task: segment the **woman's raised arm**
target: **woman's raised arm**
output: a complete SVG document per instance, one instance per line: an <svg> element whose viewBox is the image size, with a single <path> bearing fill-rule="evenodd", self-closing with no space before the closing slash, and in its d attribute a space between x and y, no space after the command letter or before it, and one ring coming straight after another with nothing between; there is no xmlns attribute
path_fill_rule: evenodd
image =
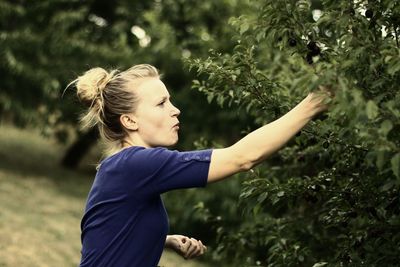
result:
<svg viewBox="0 0 400 267"><path fill-rule="evenodd" d="M276 120L253 131L233 145L229 147L220 149L214 149L212 154L208 177L208 183L219 181L241 171L246 171L264 160L269 156L280 149L284 145L318 113L328 108L323 102L327 94L319 93L310 93L307 97L302 100L299 104L283 116Z"/></svg>

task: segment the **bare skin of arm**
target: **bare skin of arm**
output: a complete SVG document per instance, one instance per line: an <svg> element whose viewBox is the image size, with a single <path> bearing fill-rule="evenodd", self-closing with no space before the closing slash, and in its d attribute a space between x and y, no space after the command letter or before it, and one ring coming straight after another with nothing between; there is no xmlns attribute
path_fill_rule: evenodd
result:
<svg viewBox="0 0 400 267"><path fill-rule="evenodd" d="M263 161L281 148L318 113L328 108L324 103L324 99L328 96L321 92L317 93L311 93L290 111L278 119L255 130L244 137L230 147L219 149L213 149L208 177L208 183L217 182L239 172L246 171Z"/></svg>

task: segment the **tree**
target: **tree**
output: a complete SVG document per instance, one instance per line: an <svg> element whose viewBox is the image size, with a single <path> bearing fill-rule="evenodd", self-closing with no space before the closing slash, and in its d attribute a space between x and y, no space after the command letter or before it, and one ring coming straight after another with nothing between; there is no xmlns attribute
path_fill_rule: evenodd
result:
<svg viewBox="0 0 400 267"><path fill-rule="evenodd" d="M64 90L69 82L91 67L100 66L111 69L115 68L124 69L134 64L146 62L157 66L163 74L164 80L172 92L179 105L186 112L182 114L183 126L187 122L205 118L204 108L205 102L204 95L188 90L194 75L184 70L182 57L206 55L211 46L217 48L232 47L232 42L223 42L229 38L223 22L236 11L239 1L228 0L215 3L211 1L131 1L121 0L112 2L103 0L71 1L60 0L50 1L14 1L0 0L0 23L2 30L0 41L2 49L0 71L2 75L0 98L0 117L9 119L18 126L33 125L42 129L44 134L55 135L62 141L71 141L72 137L77 136L62 161L65 166L76 167L80 159L94 142L87 142L97 135L92 132L71 131L71 126L76 130L80 114L83 110L78 103L72 90ZM187 126L183 128L183 140L181 148L190 146L195 138L202 133L207 134L208 129ZM210 120L218 107L211 105L209 109ZM221 42L206 41L216 35L221 38ZM201 114L194 110L204 110Z"/></svg>
<svg viewBox="0 0 400 267"><path fill-rule="evenodd" d="M205 78L194 82L194 86L221 105L237 107L258 125L264 124L284 114L309 92L321 85L330 87L335 93L331 109L322 117L318 117L310 123L278 153L248 175L240 196L240 201L248 216L238 225L233 225L215 218L223 214L209 214L205 217L213 224L219 237L217 258L233 261L229 265L290 266L395 266L399 263L400 231L400 200L399 196L400 172L400 69L399 37L400 28L400 4L395 1L271 1L252 1L255 11L231 20L231 24L237 29L236 38L237 44L232 53L216 51L209 58L192 60L189 65ZM198 209L210 213L206 206Z"/></svg>

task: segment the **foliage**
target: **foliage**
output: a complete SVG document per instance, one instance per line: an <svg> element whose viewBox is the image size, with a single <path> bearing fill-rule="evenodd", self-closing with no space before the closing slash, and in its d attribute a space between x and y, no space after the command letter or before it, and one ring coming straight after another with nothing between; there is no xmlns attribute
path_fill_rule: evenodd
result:
<svg viewBox="0 0 400 267"><path fill-rule="evenodd" d="M328 113L313 120L278 153L252 172L244 184L240 197L242 207L246 209L246 216L239 226L217 221L219 240L218 250L220 259L240 261L236 265L288 266L395 266L399 260L400 234L398 230L400 225L399 193L400 179L400 92L397 87L400 83L399 25L400 5L395 1L267 1L252 1L255 11L229 21L237 30L235 38L237 44L231 53L215 51L207 58L190 60L189 65L205 78L194 81L193 86L206 94L209 101L214 101L223 106L234 106L254 120L259 125L266 123L285 113L309 92L321 85L330 87L336 93ZM238 257L227 257L232 253Z"/></svg>
<svg viewBox="0 0 400 267"><path fill-rule="evenodd" d="M242 0L227 0L216 3L212 1L132 1L122 0L113 2L101 0L73 1L58 0L46 1L16 1L0 0L0 44L2 48L0 70L2 77L0 84L0 118L10 121L19 126L34 125L42 129L45 134L54 134L62 141L69 139L70 128L76 126L81 108L73 94L73 90L64 90L69 82L91 67L99 66L109 69L124 69L139 63L151 63L161 70L165 82L177 104L184 112L182 116L182 125L193 125L185 122L196 121L208 114L214 114L218 107L211 105L201 117L196 111L206 104L204 96L189 89L193 74L184 70L181 58L206 55L209 48L228 49L233 46L229 39L230 33L224 22L231 16L239 12ZM184 129L187 139L193 140L198 132L206 134L207 129L191 126ZM192 143L183 141L184 147ZM217 35L220 40L216 41Z"/></svg>
<svg viewBox="0 0 400 267"><path fill-rule="evenodd" d="M68 83L78 75L90 67L101 65L107 68L131 64L134 57L134 47L138 47L134 36L129 32L130 28L128 21L133 21L132 15L120 14L114 9L114 5L103 7L101 1L66 1L62 0L48 1L11 1L1 0L0 5L1 45L2 49L0 70L2 74L0 102L0 115L9 116L15 124L22 126L30 124L45 128L45 132L50 131L65 130L63 123L75 123L80 110L73 100L66 97L61 100L61 96ZM139 4L135 7L129 6L137 9L143 5ZM107 15L107 20L100 16Z"/></svg>

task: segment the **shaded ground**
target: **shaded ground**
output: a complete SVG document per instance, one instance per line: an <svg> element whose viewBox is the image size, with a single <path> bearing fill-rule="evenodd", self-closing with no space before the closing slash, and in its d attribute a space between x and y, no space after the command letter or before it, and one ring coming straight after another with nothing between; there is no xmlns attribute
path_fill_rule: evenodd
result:
<svg viewBox="0 0 400 267"><path fill-rule="evenodd" d="M64 151L63 147L50 140L46 140L33 131L21 131L14 128L2 125L0 129L0 267L28 266L33 267L50 267L77 266L79 259L81 246L80 241L80 221L87 194L92 182L93 174L86 171L77 172L65 170L59 167L58 162ZM171 252L166 252L160 262L160 266L171 267L179 266L198 267L204 266L192 261L186 261Z"/></svg>

